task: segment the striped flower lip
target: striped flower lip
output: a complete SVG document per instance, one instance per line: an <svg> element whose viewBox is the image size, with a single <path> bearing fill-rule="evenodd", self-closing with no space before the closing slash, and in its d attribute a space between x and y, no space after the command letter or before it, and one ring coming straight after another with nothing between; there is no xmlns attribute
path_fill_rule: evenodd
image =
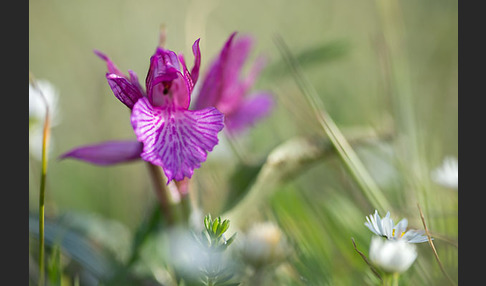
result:
<svg viewBox="0 0 486 286"><path fill-rule="evenodd" d="M395 225L390 217L390 212L387 212L385 217L381 218L376 209L374 214L370 215L366 217L367 222L363 223L375 234L386 238L389 240L399 240L404 241L410 243L420 243L428 241L428 237L425 235L425 230L414 230L410 229L407 232L408 220L404 218Z"/></svg>
<svg viewBox="0 0 486 286"><path fill-rule="evenodd" d="M132 125L138 140L144 143L143 151L141 154L141 158L152 163L152 164L162 166L169 181L173 179L178 181L186 177L191 177L194 169L200 167L200 163L206 161L206 152L211 151L218 142L217 134L223 127L223 115L215 108L207 108L202 110L194 111L182 109L177 109L172 105L160 107L152 106L147 98L143 98L138 101L133 110L131 118Z"/></svg>

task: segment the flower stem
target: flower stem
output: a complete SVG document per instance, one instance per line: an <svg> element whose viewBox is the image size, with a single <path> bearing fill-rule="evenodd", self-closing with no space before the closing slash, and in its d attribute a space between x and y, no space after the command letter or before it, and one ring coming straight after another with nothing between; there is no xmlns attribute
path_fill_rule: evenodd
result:
<svg viewBox="0 0 486 286"><path fill-rule="evenodd" d="M180 206L181 204L182 219L182 223L184 224L188 224L189 222L190 215L191 211L191 204L190 199L188 195L185 195L181 197Z"/></svg>
<svg viewBox="0 0 486 286"><path fill-rule="evenodd" d="M393 277L392 286L397 286L400 284L398 284L400 273L396 272L394 274L393 272Z"/></svg>
<svg viewBox="0 0 486 286"><path fill-rule="evenodd" d="M259 286L264 285L264 269L261 267L257 267L259 268L256 268L254 273L253 274L250 279L250 285Z"/></svg>
<svg viewBox="0 0 486 286"><path fill-rule="evenodd" d="M389 273L387 273L384 277L382 281L382 285L385 286L396 286L400 285L398 284L400 273L396 272L395 272L391 274Z"/></svg>
<svg viewBox="0 0 486 286"><path fill-rule="evenodd" d="M153 183L156 194L161 206L161 210L164 216L165 221L170 225L172 225L174 221L174 217L172 211L170 199L170 194L169 190L166 185L165 181L164 176L161 171L160 167L147 162L148 169Z"/></svg>
<svg viewBox="0 0 486 286"><path fill-rule="evenodd" d="M42 151L42 161L41 180L40 184L39 205L39 284L40 286L44 285L44 268L45 270L44 261L44 224L45 202L45 185L47 170L46 150L47 120L44 126L44 135Z"/></svg>
<svg viewBox="0 0 486 286"><path fill-rule="evenodd" d="M29 72L29 80L33 87L38 90L45 105L45 119L43 127L42 150L42 155L41 162L42 160L41 175L40 183L39 202L39 267L39 278L38 285L43 286L45 283L45 275L44 252L45 248L44 235L44 227L45 205L45 190L47 170L47 148L49 133L49 110L47 102L41 90L37 86L32 74Z"/></svg>
<svg viewBox="0 0 486 286"><path fill-rule="evenodd" d="M392 283L391 279L392 281L392 275L388 273L384 275L383 278L381 285L384 286L392 286L391 281Z"/></svg>

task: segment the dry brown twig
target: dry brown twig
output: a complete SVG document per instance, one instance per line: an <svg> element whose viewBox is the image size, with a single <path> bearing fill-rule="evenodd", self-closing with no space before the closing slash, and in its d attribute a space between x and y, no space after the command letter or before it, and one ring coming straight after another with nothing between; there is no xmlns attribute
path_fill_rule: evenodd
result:
<svg viewBox="0 0 486 286"><path fill-rule="evenodd" d="M356 251L362 258L365 262L370 268L375 275L375 276L379 278L382 283L383 281L383 280L376 269L375 268L369 261L365 255L360 251L357 248L356 244L354 240L354 238L351 238L353 244Z"/></svg>
<svg viewBox="0 0 486 286"><path fill-rule="evenodd" d="M430 233L425 222L425 219L419 203L417 203L417 206L419 210L420 215L424 228L426 234L428 239L428 242L432 249L435 257L443 274L446 276L451 283L452 285L456 285L456 284L448 274L445 270L441 261L439 258L438 254L434 245L431 238Z"/></svg>

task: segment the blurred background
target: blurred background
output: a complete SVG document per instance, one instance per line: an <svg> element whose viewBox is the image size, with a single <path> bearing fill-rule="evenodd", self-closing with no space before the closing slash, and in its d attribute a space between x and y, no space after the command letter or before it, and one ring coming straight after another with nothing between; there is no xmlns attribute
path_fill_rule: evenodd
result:
<svg viewBox="0 0 486 286"><path fill-rule="evenodd" d="M430 172L441 165L446 156L458 157L458 0L430 1L338 1L334 0L296 1L217 1L92 1L29 0L29 71L38 79L48 80L58 91L58 123L52 127L46 193L46 219L70 214L110 221L122 235L111 236L111 243L129 244L130 237L147 216L156 199L145 163L140 161L107 167L94 166L77 160L57 160L58 156L77 146L117 139L135 139L126 107L115 98L105 78L106 66L92 51L97 49L107 54L124 74L130 69L136 72L143 84L149 65L149 59L158 44L160 27L164 24L167 32L166 48L185 55L188 66L192 66L192 43L200 37L203 74L233 31L254 36L255 45L245 71L258 55L265 55L268 64L252 89L272 91L277 105L271 114L233 142L236 148L259 167L273 149L290 139L303 136L327 138L298 87L275 42L276 35L283 39L297 60L335 123L348 138L373 137L375 143L352 145L365 166L393 207L395 221L408 217L410 228L423 229L416 203L422 206L430 230L439 237L434 241L447 273L457 282L457 191L434 183L430 178ZM358 285L364 275L372 280L368 267L354 249L351 240L353 236L361 251L367 254L371 232L363 225L365 218L377 208L367 201L336 155L330 154L312 161L284 182L272 188L260 203L260 218L276 222L290 240L298 246L300 275L311 272L324 279L308 285ZM235 188L245 188L256 175L249 172L248 179L241 182L234 179L241 163L225 137L194 175L192 182L203 212L221 216L226 209L223 202ZM444 285L449 281L440 270L429 245L420 244L418 261L402 279L410 285ZM40 162L30 150L29 173L29 209L34 215L38 209ZM383 217L387 209L377 209Z"/></svg>

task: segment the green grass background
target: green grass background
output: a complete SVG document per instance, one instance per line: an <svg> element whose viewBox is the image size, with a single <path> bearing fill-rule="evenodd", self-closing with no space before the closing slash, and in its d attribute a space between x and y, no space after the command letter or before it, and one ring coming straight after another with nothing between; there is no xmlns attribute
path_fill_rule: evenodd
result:
<svg viewBox="0 0 486 286"><path fill-rule="evenodd" d="M361 159L397 212L393 217L397 220L406 216L414 228L422 228L416 203L422 204L430 230L457 242L457 192L438 186L429 180L429 171L438 166L446 155L458 156L458 1L340 1L332 0L310 1L112 1L92 1L29 0L29 69L37 79L48 79L59 89L61 122L51 130L55 147L49 159L46 200L46 216L55 216L68 212L90 213L119 222L132 231L143 221L155 198L145 164L141 161L110 167L100 167L73 160L57 161L57 156L76 146L115 139L135 139L129 120L129 111L113 95L105 79L106 66L91 50L98 49L107 54L123 72L133 69L143 84L149 65L149 59L158 43L159 28L163 23L167 30L166 48L186 54L186 60L192 65L191 43L201 37L202 75L232 31L253 35L256 41L251 59L262 53L268 58L268 66L253 88L272 91L278 104L272 114L238 139L239 147L252 158L262 161L273 148L293 137L311 135L325 136L299 90L273 40L275 35L280 35L300 61L306 75L317 91L329 114L344 133L360 130L393 130L398 138L407 138L356 149ZM370 271L352 247L351 237L355 238L359 248L366 253L371 233L364 226L365 217L376 208L366 201L336 156L329 156L300 171L294 178L283 184L263 203L265 216L276 220L306 256L324 277L323 285L354 285ZM205 211L218 215L222 210L217 198L224 198L231 185L229 179L237 163L237 156L221 146L195 173L193 179ZM419 258L404 280L444 286L447 281L440 271L428 245L419 245ZM436 238L436 246L448 273L457 280L457 247ZM29 165L29 210L36 213L41 163L30 160ZM383 216L387 210L378 210Z"/></svg>

